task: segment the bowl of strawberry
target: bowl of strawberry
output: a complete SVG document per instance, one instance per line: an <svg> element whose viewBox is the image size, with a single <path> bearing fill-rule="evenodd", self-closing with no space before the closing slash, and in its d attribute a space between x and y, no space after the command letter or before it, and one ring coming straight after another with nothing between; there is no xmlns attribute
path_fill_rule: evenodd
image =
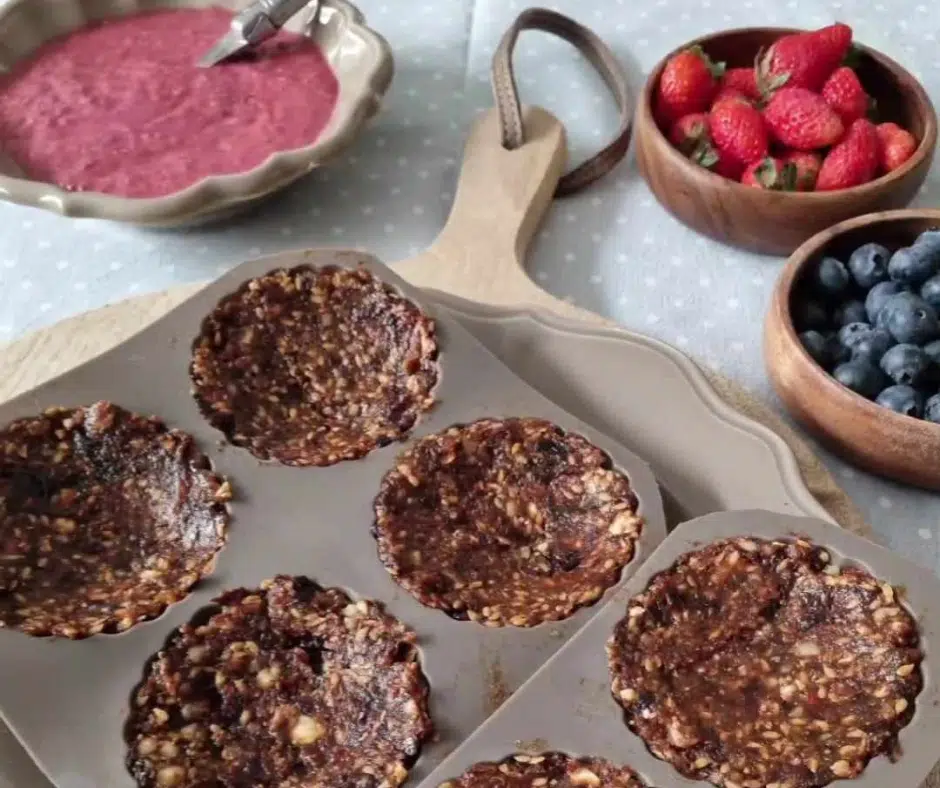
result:
<svg viewBox="0 0 940 788"><path fill-rule="evenodd" d="M724 31L690 42L665 57L650 74L640 98L635 123L638 165L655 196L676 218L703 234L741 248L766 254L787 255L822 229L854 216L903 207L915 196L930 169L937 140L936 112L924 89L910 73L886 55L853 41L851 27L840 22L811 32L766 27Z"/></svg>
<svg viewBox="0 0 940 788"><path fill-rule="evenodd" d="M794 252L776 284L765 323L764 352L767 371L774 388L793 416L834 450L860 466L893 479L933 489L940 488L940 210L893 210L849 219L813 237Z"/></svg>

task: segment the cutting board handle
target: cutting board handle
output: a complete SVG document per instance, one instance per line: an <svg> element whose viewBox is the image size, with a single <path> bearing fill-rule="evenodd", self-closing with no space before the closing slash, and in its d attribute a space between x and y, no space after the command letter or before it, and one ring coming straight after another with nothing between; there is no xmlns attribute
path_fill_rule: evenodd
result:
<svg viewBox="0 0 940 788"><path fill-rule="evenodd" d="M524 112L526 143L513 151L504 148L501 141L499 114L495 108L482 113L473 125L466 146L453 206L444 228L428 250L395 266L404 277L422 281L423 286L443 290L486 303L507 303L557 306L558 302L535 285L524 272L524 261L532 238L549 207L567 160L564 126L551 113L536 107L527 107Z"/></svg>
<svg viewBox="0 0 940 788"><path fill-rule="evenodd" d="M473 125L466 147L453 208L441 234L426 252L398 265L403 275L426 285L487 303L536 305L570 313L578 311L542 291L525 274L524 261L533 236L554 196L576 193L608 173L626 155L631 133L632 102L627 79L620 62L602 39L575 20L545 8L530 8L520 14L503 36L493 56L492 75L495 108L483 113ZM602 150L563 176L567 156L564 126L544 109L521 106L511 58L519 34L526 30L538 30L555 35L575 46L603 78L620 110L620 124L613 138Z"/></svg>

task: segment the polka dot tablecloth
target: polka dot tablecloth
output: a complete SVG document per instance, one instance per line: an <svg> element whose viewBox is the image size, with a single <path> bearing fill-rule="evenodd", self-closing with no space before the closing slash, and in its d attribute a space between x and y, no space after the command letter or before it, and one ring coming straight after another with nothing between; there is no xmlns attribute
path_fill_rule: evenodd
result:
<svg viewBox="0 0 940 788"><path fill-rule="evenodd" d="M495 43L523 5L519 0L418 0L411 2L360 0L369 22L389 39L396 55L396 76L383 113L344 160L316 173L252 215L230 223L182 232L145 231L104 223L63 219L34 210L0 205L0 342L49 323L131 295L213 277L244 259L286 248L330 244L360 245L393 262L426 247L443 223L451 202L465 132L476 110L490 105L489 66ZM783 260L752 256L700 238L670 218L654 200L630 160L585 194L556 203L531 255L530 274L551 293L671 343L773 402L763 369L760 344L763 313ZM907 66L935 98L940 98L940 55L936 6L912 0L651 0L564 0L550 5L599 31L625 62L635 89L663 52L709 30L749 25L820 26L839 19L853 25L858 40L880 49ZM540 33L525 33L516 49L517 78L526 101L547 107L566 121L575 158L594 151L615 128L615 110L598 78L567 45ZM888 546L935 569L940 555L940 506L935 496L898 486L854 470L821 450L822 456ZM940 177L935 170L915 204L938 204Z"/></svg>

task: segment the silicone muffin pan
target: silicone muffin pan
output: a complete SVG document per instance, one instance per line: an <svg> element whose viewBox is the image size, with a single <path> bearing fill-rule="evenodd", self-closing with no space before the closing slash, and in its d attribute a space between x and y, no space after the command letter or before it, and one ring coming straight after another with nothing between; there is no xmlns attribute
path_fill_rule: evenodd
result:
<svg viewBox="0 0 940 788"><path fill-rule="evenodd" d="M341 587L355 599L376 600L417 633L422 665L430 685L430 709L437 734L412 767L409 785L420 783L510 695L602 607L602 601L583 607L565 620L532 627L487 627L475 621L461 621L423 605L397 585L379 559L373 534L373 501L399 453L423 437L482 418L526 416L546 419L600 447L630 480L644 523L633 558L604 598L610 598L665 537L665 520L656 480L644 462L548 401L511 372L463 328L375 259L356 252L322 250L275 255L239 266L127 342L60 377L0 407L1 424L59 405L79 405L107 399L135 412L157 416L169 426L189 433L235 490L228 539L213 573L181 602L154 621L137 624L127 632L72 641L31 637L16 631L0 631L0 674L17 680L0 682L0 713L51 781L59 786L91 785L130 788L135 784L124 764L126 749L122 734L132 692L141 680L148 660L160 650L170 632L227 588L257 588L262 581L279 574L306 575L324 587ZM301 265L355 267L362 265L435 319L440 371L435 407L420 418L405 441L391 443L359 459L322 467L294 467L259 462L248 450L228 444L204 417L191 393L189 371L192 345L208 312L245 281L276 269Z"/></svg>
<svg viewBox="0 0 940 788"><path fill-rule="evenodd" d="M935 764L937 735L940 725L940 658L934 649L940 636L940 613L935 602L940 596L940 580L930 572L839 527L816 519L789 516L758 509L710 514L680 525L618 591L604 608L479 729L417 788L434 788L457 777L477 762L499 762L514 753L562 752L578 756L605 758L616 764L631 766L647 785L704 788L711 783L683 778L669 763L654 756L625 723L623 710L613 697L606 645L617 624L628 614L627 601L646 589L654 576L674 566L683 555L717 541L735 537L754 539L790 539L803 536L829 554L832 566L856 566L898 590L902 605L916 618L923 660L920 666L924 686L916 698L913 716L899 734L900 756L894 761L884 756L875 757L852 783L859 788L917 788Z"/></svg>

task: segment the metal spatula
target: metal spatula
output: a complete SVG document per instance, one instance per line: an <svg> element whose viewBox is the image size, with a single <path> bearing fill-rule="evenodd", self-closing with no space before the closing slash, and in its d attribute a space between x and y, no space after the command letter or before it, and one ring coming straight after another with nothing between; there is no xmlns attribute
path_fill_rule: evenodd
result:
<svg viewBox="0 0 940 788"><path fill-rule="evenodd" d="M236 55L242 54L274 36L287 22L303 9L311 5L316 9L314 19L319 9L319 0L256 0L233 18L230 29L198 62L199 67L211 67Z"/></svg>

